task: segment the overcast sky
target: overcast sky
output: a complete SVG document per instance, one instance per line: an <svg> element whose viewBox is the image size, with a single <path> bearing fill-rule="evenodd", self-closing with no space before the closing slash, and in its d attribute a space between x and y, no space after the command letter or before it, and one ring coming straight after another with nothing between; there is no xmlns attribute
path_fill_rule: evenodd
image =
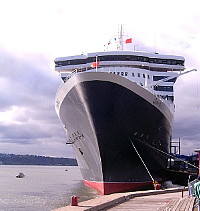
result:
<svg viewBox="0 0 200 211"><path fill-rule="evenodd" d="M133 44L137 50L184 56L186 61L185 65L188 70L196 68L200 71L199 51L200 47L200 17L198 1L170 0L166 1L158 0L139 0L110 1L80 0L0 0L0 126L0 153L31 154L70 157L74 156L71 148L65 145L66 140L64 130L54 110L54 101L56 92L61 82L60 78L54 70L54 59L58 57L105 50L105 46L113 36L117 36L119 24L124 24L124 32L127 36L133 38ZM181 149L183 154L192 154L195 148L200 147L200 98L199 72L193 72L179 78L175 86L175 98L176 108L173 137L175 141L181 138Z"/></svg>

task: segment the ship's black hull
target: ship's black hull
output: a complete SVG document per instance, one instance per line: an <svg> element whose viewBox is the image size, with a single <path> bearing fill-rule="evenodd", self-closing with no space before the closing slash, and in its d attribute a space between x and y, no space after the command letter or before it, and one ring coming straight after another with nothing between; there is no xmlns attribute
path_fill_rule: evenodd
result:
<svg viewBox="0 0 200 211"><path fill-rule="evenodd" d="M69 137L68 142L73 143L75 152L83 177L87 184L97 188L104 194L134 189L139 189L152 184L152 179L158 181L167 180L170 176L167 169L168 156L162 152L168 153L171 136L172 119L165 105L150 93L134 83L132 87L129 83L126 87L126 81L119 81L115 84L114 80L104 80L105 76L94 78L89 74L89 79L73 80L77 82L69 81L69 86L61 91L63 93L57 98L58 110L59 116L67 131ZM116 184L122 184L119 189ZM113 186L110 190L109 183Z"/></svg>

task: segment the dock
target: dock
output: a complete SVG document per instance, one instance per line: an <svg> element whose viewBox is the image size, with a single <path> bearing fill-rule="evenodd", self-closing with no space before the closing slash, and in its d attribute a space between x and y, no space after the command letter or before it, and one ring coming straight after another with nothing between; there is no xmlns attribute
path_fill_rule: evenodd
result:
<svg viewBox="0 0 200 211"><path fill-rule="evenodd" d="M188 190L183 187L179 187L177 188L173 188L162 190L152 190L132 192L122 193L118 193L107 195L100 196L94 199L89 200L78 203L78 206L68 206L59 208L52 211L99 211L97 210L106 211L106 210L113 211L137 210L144 211L156 210L161 211L192 211L194 206L195 200L194 196L188 196Z"/></svg>

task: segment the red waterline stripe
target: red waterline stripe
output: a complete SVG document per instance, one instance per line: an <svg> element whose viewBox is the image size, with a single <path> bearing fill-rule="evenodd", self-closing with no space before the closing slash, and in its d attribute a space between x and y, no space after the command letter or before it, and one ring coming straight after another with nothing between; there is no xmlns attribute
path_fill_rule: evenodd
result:
<svg viewBox="0 0 200 211"><path fill-rule="evenodd" d="M112 182L97 182L84 180L84 182L88 187L93 188L99 191L101 193L99 194L105 195L113 193L122 192L132 191L141 189L147 187L152 186L153 188L152 182L148 182L134 183L130 183Z"/></svg>

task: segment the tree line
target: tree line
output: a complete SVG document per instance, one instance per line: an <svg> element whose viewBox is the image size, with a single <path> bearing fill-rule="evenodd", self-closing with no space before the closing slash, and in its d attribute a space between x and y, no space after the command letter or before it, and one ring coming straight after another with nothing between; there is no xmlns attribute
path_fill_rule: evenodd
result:
<svg viewBox="0 0 200 211"><path fill-rule="evenodd" d="M0 165L40 165L59 166L77 166L77 162L76 159L72 158L54 157L43 156L33 155L22 155L8 154L0 153Z"/></svg>

